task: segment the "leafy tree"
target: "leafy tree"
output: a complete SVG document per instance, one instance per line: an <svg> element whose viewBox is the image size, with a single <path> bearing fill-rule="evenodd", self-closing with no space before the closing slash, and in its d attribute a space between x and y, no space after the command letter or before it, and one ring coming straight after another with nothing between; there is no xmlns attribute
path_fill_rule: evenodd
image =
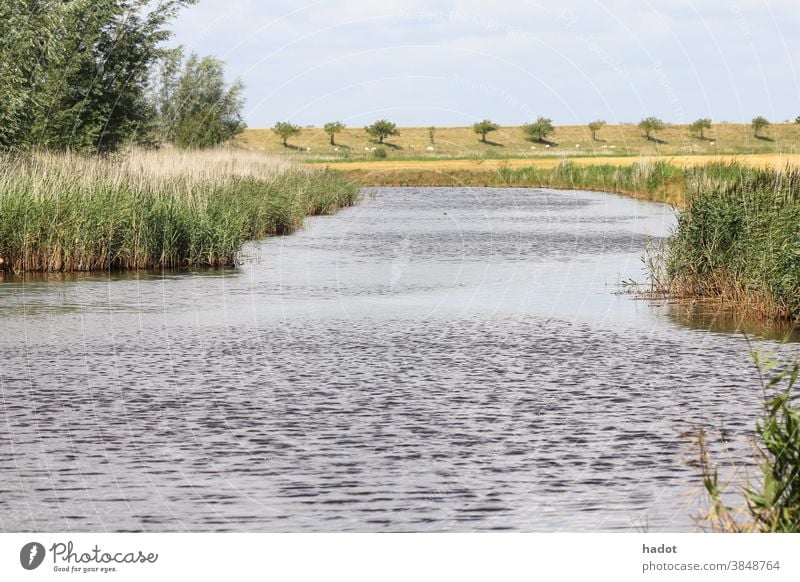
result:
<svg viewBox="0 0 800 582"><path fill-rule="evenodd" d="M642 120L641 120L638 126L641 130L645 132L646 139L651 140L653 139L653 133L662 130L664 127L664 123L659 119L655 117L648 117Z"/></svg>
<svg viewBox="0 0 800 582"><path fill-rule="evenodd" d="M797 124L800 124L800 116L798 116L795 120L796 125Z"/></svg>
<svg viewBox="0 0 800 582"><path fill-rule="evenodd" d="M528 139L539 142L543 141L549 136L553 134L555 130L552 124L552 120L548 118L539 117L536 121L530 124L526 124L522 126L523 130L527 136Z"/></svg>
<svg viewBox="0 0 800 582"><path fill-rule="evenodd" d="M395 124L385 120L378 120L371 125L366 127L365 130L369 136L370 136L379 143L383 144L386 137L399 135L399 131L397 129Z"/></svg>
<svg viewBox="0 0 800 582"><path fill-rule="evenodd" d="M289 122L277 122L271 130L282 139L283 146L288 148L288 139L301 133L301 129L300 127Z"/></svg>
<svg viewBox="0 0 800 582"><path fill-rule="evenodd" d="M753 119L751 123L754 133L755 138L760 136L761 131L767 128L771 124L765 117L759 116Z"/></svg>
<svg viewBox="0 0 800 582"><path fill-rule="evenodd" d="M695 133L699 135L700 139L705 139L704 130L710 129L712 127L712 123L710 119L706 118L701 118L692 123L689 128L691 132Z"/></svg>
<svg viewBox="0 0 800 582"><path fill-rule="evenodd" d="M154 140L160 143L173 141L174 137L174 132L177 122L179 106L176 96L179 89L184 63L183 47L179 47L166 52L159 61L152 74L153 84L150 97L158 118L154 132Z"/></svg>
<svg viewBox="0 0 800 582"><path fill-rule="evenodd" d="M491 132L497 131L500 127L486 118L485 120L478 122L473 125L473 131L477 134L481 136L481 142L486 143L486 135Z"/></svg>
<svg viewBox="0 0 800 582"><path fill-rule="evenodd" d="M607 123L603 120L596 120L588 124L588 127L591 132L592 138L593 141L597 141L596 135L598 131L602 129Z"/></svg>
<svg viewBox="0 0 800 582"><path fill-rule="evenodd" d="M199 57L193 52L183 65L180 50L165 59L162 69L159 88L156 92L156 106L158 111L161 138L183 148L201 148L214 146L229 140L245 128L241 113L244 102L241 96L245 86L238 79L230 87L226 87L223 62L213 57Z"/></svg>
<svg viewBox="0 0 800 582"><path fill-rule="evenodd" d="M329 135L330 139L330 145L336 145L334 137L336 133L340 133L347 126L343 123L338 121L326 123L323 127L324 131Z"/></svg>
<svg viewBox="0 0 800 582"><path fill-rule="evenodd" d="M429 128L428 126L428 132L429 140L431 145L434 145L435 141L436 128L434 126L430 126Z"/></svg>
<svg viewBox="0 0 800 582"><path fill-rule="evenodd" d="M34 1L0 0L0 20L4 25L0 37L0 122L0 147L19 149L39 147L85 151L111 151L128 142L148 142L156 116L149 94L152 67L167 51L160 45L172 35L166 27L180 9L196 0L163 0L155 4L149 0L95 0L91 1L40 0Z"/></svg>
<svg viewBox="0 0 800 582"><path fill-rule="evenodd" d="M0 0L0 22L4 23L0 37L0 148L13 149L24 147L29 140L31 127L38 113L42 109L41 90L48 73L47 66L57 52L58 38L57 33L63 16L57 8L61 4L58 0L34 2L20 2L16 0Z"/></svg>

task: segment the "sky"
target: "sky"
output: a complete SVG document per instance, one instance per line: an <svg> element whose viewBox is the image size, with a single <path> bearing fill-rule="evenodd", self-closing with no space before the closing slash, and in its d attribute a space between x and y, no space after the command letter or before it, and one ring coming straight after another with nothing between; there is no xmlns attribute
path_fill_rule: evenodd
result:
<svg viewBox="0 0 800 582"><path fill-rule="evenodd" d="M246 85L245 119L250 127L268 127L281 120L307 126L338 120L356 128L385 117L401 126L464 126L486 118L502 125L518 125L544 115L558 125L583 124L598 118L611 123L637 122L651 114L669 123L689 123L703 116L718 122L748 122L758 114L776 122L798 117L800 110L800 14L795 0L202 0L182 12L173 26L175 35L171 42L203 55L210 54L224 60L230 78L240 77Z"/></svg>

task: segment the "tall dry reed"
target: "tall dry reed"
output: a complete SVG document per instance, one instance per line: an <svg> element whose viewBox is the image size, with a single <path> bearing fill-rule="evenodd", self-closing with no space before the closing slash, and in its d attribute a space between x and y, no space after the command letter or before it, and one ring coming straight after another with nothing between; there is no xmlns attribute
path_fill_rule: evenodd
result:
<svg viewBox="0 0 800 582"><path fill-rule="evenodd" d="M22 158L0 157L0 255L5 265L16 271L91 271L96 270L170 268L231 265L244 241L290 232L301 225L305 216L332 212L356 201L356 188L334 172L309 170L260 154L231 150L184 152L164 150L160 151L138 151L111 158L42 154Z"/></svg>

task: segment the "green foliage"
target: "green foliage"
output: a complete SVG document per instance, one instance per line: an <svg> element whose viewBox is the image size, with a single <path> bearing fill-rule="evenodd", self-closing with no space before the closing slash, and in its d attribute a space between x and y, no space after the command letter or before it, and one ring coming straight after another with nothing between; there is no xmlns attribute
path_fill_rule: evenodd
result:
<svg viewBox="0 0 800 582"><path fill-rule="evenodd" d="M487 119L478 122L473 125L473 131L477 134L481 136L481 141L485 143L487 134L498 130L499 126Z"/></svg>
<svg viewBox="0 0 800 582"><path fill-rule="evenodd" d="M379 147L374 150L373 154L375 158L384 159L382 158L387 158L387 151L384 147Z"/></svg>
<svg viewBox="0 0 800 582"><path fill-rule="evenodd" d="M154 95L159 117L160 138L164 141L169 141L182 148L203 148L216 146L231 139L243 131L245 126L242 117L243 100L241 96L245 86L238 79L230 87L226 87L224 76L224 64L218 59L208 56L200 58L193 52L183 64L181 50L175 50L164 58L160 72L159 83Z"/></svg>
<svg viewBox="0 0 800 582"><path fill-rule="evenodd" d="M78 151L111 151L128 142L148 142L156 114L148 95L152 67L166 52L160 45L171 36L166 26L181 8L195 0L165 0L156 4L146 0L96 0L92 2L45 0L22 2L15 0L0 0L0 19L3 23L3 32L0 36L0 139L0 147L7 149L51 148Z"/></svg>
<svg viewBox="0 0 800 582"><path fill-rule="evenodd" d="M365 128L366 133L379 143L383 144L385 138L387 137L400 135L395 124L385 120L379 120L370 125Z"/></svg>
<svg viewBox="0 0 800 582"><path fill-rule="evenodd" d="M289 138L301 133L301 129L300 127L289 122L277 122L272 129L273 133L280 137L284 146L287 147Z"/></svg>
<svg viewBox="0 0 800 582"><path fill-rule="evenodd" d="M346 125L339 121L335 121L324 124L323 129L330 137L330 145L336 145L334 137L336 133L339 133L345 129Z"/></svg>
<svg viewBox="0 0 800 582"><path fill-rule="evenodd" d="M653 139L653 133L662 130L664 127L664 123L659 119L655 117L647 117L639 122L638 126L641 130L645 132L645 137L649 140Z"/></svg>
<svg viewBox="0 0 800 582"><path fill-rule="evenodd" d="M705 167L687 169L687 207L679 216L677 229L669 242L667 268L673 291L680 295L724 298L734 302L749 302L752 310L779 317L800 317L800 222L800 170L790 167L781 171L730 164L712 164Z"/></svg>
<svg viewBox="0 0 800 582"><path fill-rule="evenodd" d="M589 123L588 127L591 133L593 142L597 140L596 135L598 131L602 129L607 123L603 120L597 120Z"/></svg>
<svg viewBox="0 0 800 582"><path fill-rule="evenodd" d="M798 116L797 118L796 116L795 122L796 124L800 124L800 116Z"/></svg>
<svg viewBox="0 0 800 582"><path fill-rule="evenodd" d="M550 118L539 117L534 123L522 125L522 128L528 139L533 141L542 142L555 131Z"/></svg>
<svg viewBox="0 0 800 582"><path fill-rule="evenodd" d="M756 486L748 485L741 492L741 506L736 508L727 505L731 496L723 497L726 487L720 483L719 469L711 462L704 430L698 437L701 475L710 508L698 520L715 531L726 532L800 533L800 409L796 387L800 368L800 364L781 365L774 360L762 361L760 354L754 353L753 357L759 369L765 399L763 417L756 425L761 478ZM770 373L768 380L762 379Z"/></svg>
<svg viewBox="0 0 800 582"><path fill-rule="evenodd" d="M751 125L753 129L755 137L760 137L760 132L768 127L770 123L767 119L761 116L757 116L751 121Z"/></svg>
<svg viewBox="0 0 800 582"><path fill-rule="evenodd" d="M0 37L0 148L17 149L29 146L31 127L44 105L41 91L48 72L46 67L56 55L59 43L58 32L63 17L61 3L57 0L34 2L20 2L16 0L0 0L0 21L3 27Z"/></svg>
<svg viewBox="0 0 800 582"><path fill-rule="evenodd" d="M701 139L705 139L704 131L712 127L712 123L711 119L705 118L701 118L692 123L689 127L689 130L693 133L697 134Z"/></svg>

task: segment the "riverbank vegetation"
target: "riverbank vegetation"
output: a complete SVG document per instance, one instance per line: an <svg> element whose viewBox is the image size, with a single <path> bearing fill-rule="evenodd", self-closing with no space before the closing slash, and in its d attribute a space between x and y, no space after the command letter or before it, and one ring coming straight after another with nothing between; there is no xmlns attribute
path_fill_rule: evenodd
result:
<svg viewBox="0 0 800 582"><path fill-rule="evenodd" d="M519 166L501 165L495 168L443 169L389 169L372 171L366 168L346 169L340 170L340 166L331 166L351 181L362 186L493 187L539 187L569 189L589 189L628 194L635 197L664 202L677 206L685 204L683 198L685 175L684 169L665 162L651 162L645 161L624 165L582 165L567 160L553 165L542 167L534 165Z"/></svg>
<svg viewBox="0 0 800 582"><path fill-rule="evenodd" d="M177 268L232 265L243 242L289 232L302 225L304 216L329 213L355 202L357 189L336 173L299 167L264 155L228 150L181 151L165 149L156 151L138 151L118 157L94 157L60 154L41 154L0 158L0 253L4 266L15 271L83 271L129 269Z"/></svg>
<svg viewBox="0 0 800 582"><path fill-rule="evenodd" d="M756 425L756 444L755 457L759 464L760 475L752 482L741 484L741 476L736 473L721 475L720 467L710 450L724 451L724 437L719 434L719 440L712 439L704 428L694 435L703 493L705 498L704 509L695 519L701 528L709 531L747 533L759 532L780 533L800 533L800 405L797 392L800 364L782 364L773 360L764 360L757 354L753 354L760 372L764 399L763 417Z"/></svg>
<svg viewBox="0 0 800 582"><path fill-rule="evenodd" d="M674 297L700 297L716 299L763 317L795 319L800 318L800 188L800 169L791 166L778 171L732 164L710 166L685 173L685 208L679 215L677 228L664 249L664 267L669 294Z"/></svg>

